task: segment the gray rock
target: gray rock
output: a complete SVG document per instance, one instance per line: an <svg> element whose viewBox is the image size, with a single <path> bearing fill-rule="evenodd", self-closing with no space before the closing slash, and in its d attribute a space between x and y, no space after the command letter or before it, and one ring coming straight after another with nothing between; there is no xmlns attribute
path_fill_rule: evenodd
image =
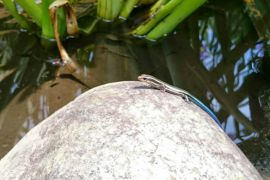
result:
<svg viewBox="0 0 270 180"><path fill-rule="evenodd" d="M70 103L53 114L31 130L0 162L0 179L77 179L201 179L261 179L259 174L245 156L205 112L195 105L184 101L181 97L146 87L142 82L118 82L97 87L83 94Z"/></svg>

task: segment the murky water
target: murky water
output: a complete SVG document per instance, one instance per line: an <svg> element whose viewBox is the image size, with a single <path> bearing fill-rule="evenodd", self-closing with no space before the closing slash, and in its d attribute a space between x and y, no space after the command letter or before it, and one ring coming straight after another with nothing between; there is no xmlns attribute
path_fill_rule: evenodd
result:
<svg viewBox="0 0 270 180"><path fill-rule="evenodd" d="M0 146L0 157L4 156L30 129L54 112L88 89L105 83L126 80L136 80L137 76L142 73L151 74L169 83L188 91L200 99L213 110L221 121L224 130L243 151L259 170L270 177L270 67L270 39L267 34L270 30L270 11L264 14L263 19L269 20L260 22L263 28L257 28L256 21L246 13L246 7L239 1L212 1L195 13L187 20L179 26L175 33L154 44L122 38L118 28L100 31L90 36L82 36L76 39L66 40L65 46L74 59L76 59L80 69L76 74L71 74L63 68L59 68L59 56L56 48L46 49L41 46L40 39L34 35L30 35L24 32L14 31L4 33L0 35ZM270 8L270 3L265 2L265 6Z"/></svg>

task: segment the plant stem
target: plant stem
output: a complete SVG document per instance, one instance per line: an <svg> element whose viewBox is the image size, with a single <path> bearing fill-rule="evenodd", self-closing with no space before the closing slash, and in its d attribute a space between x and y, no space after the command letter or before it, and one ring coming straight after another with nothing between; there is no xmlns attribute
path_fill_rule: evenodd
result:
<svg viewBox="0 0 270 180"><path fill-rule="evenodd" d="M41 9L42 7L42 26L41 24L42 32L42 37L47 38L49 39L54 38L54 33L53 28L50 17L49 12L49 5L55 0L42 0Z"/></svg>
<svg viewBox="0 0 270 180"><path fill-rule="evenodd" d="M112 3L115 3L111 1L114 1L112 0L105 0L107 1L106 6L106 13L104 19L107 20L111 20L112 10Z"/></svg>
<svg viewBox="0 0 270 180"><path fill-rule="evenodd" d="M126 20L130 14L134 7L138 2L138 0L126 0L120 13L120 18Z"/></svg>
<svg viewBox="0 0 270 180"><path fill-rule="evenodd" d="M58 31L61 38L65 38L64 37L66 34L67 27L66 24L66 14L63 8L64 7L59 8L57 11L58 27Z"/></svg>
<svg viewBox="0 0 270 180"><path fill-rule="evenodd" d="M161 7L158 11L153 14L151 14L151 16L149 20L147 20L147 22L141 25L137 28L135 29L134 33L137 35L143 35L150 31L155 25L165 17L178 5L184 1L182 0L171 0L166 4L161 6Z"/></svg>
<svg viewBox="0 0 270 180"><path fill-rule="evenodd" d="M169 33L174 30L176 26L194 11L207 1L205 0L185 0L175 8L171 14L170 14L152 30L147 34L146 38L150 40L154 40L158 39L163 36Z"/></svg>
<svg viewBox="0 0 270 180"><path fill-rule="evenodd" d="M98 7L100 11L98 12L101 12L97 15L103 19L106 17L107 5L107 0L98 0L98 6L100 7Z"/></svg>
<svg viewBox="0 0 270 180"><path fill-rule="evenodd" d="M41 9L35 2L35 0L16 0L16 1L27 13L36 23L39 26L41 26L42 22L42 17L41 19L42 14L42 10Z"/></svg>
<svg viewBox="0 0 270 180"><path fill-rule="evenodd" d="M30 29L30 26L26 19L22 16L18 14L16 7L13 1L11 0L3 0L3 2L5 6L9 11L10 13L16 20L20 25L22 28L26 29Z"/></svg>
<svg viewBox="0 0 270 180"><path fill-rule="evenodd" d="M167 3L169 1L167 0L159 0L151 7L150 12L151 14L157 11L162 5Z"/></svg>
<svg viewBox="0 0 270 180"><path fill-rule="evenodd" d="M53 27L50 16L49 9L50 5L54 2L57 2L53 0L43 0L42 3L42 24L42 37L50 39L53 38L55 38L55 35ZM58 7L56 11L56 17L58 21L58 29L59 35L62 39L65 36L66 32L66 25L65 12L63 8L62 7Z"/></svg>
<svg viewBox="0 0 270 180"><path fill-rule="evenodd" d="M123 5L123 2L125 1L121 0L117 0L117 1L112 3L112 13L111 20L113 20L118 16Z"/></svg>

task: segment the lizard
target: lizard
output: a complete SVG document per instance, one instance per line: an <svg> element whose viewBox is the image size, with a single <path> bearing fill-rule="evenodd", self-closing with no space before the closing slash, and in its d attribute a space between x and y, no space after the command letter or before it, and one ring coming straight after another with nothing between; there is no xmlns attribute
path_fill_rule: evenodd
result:
<svg viewBox="0 0 270 180"><path fill-rule="evenodd" d="M205 105L198 99L194 96L185 90L178 88L167 83L153 76L145 74L141 74L143 75L138 76L138 80L146 83L151 87L176 95L180 96L185 99L186 102L190 101L197 105L198 106L207 113L208 113L211 118L221 127L222 127L220 122L216 115L214 114L212 110Z"/></svg>

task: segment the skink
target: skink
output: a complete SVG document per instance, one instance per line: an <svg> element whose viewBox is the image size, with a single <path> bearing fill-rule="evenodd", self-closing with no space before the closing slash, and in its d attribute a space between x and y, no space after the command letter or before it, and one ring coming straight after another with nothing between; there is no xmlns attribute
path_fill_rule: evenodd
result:
<svg viewBox="0 0 270 180"><path fill-rule="evenodd" d="M139 81L147 83L151 87L167 92L176 95L178 95L184 98L184 99L192 102L198 106L203 110L208 113L217 124L221 127L220 121L218 119L214 113L205 105L198 99L194 96L188 92L182 89L175 87L164 82L150 75L144 74L143 74L138 77L138 79Z"/></svg>

